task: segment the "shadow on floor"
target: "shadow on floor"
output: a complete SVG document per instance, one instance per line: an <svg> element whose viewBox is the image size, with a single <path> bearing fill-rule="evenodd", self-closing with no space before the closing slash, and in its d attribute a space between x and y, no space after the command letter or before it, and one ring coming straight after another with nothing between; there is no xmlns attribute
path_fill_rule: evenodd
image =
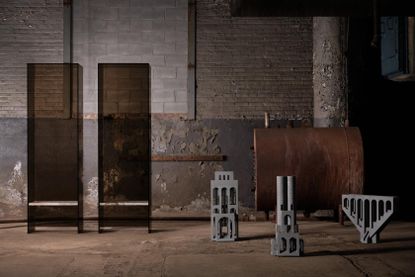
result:
<svg viewBox="0 0 415 277"><path fill-rule="evenodd" d="M411 241L415 241L415 236L410 236L412 237L408 237L392 238L381 238L380 242L383 243L390 242L394 242Z"/></svg>
<svg viewBox="0 0 415 277"><path fill-rule="evenodd" d="M335 255L346 256L350 255L369 254L373 254L388 253L393 252L406 251L415 250L415 245L411 246L389 247L376 248L362 249L340 250L336 251L319 251L307 253L307 252L303 255L307 257L314 256L330 256Z"/></svg>
<svg viewBox="0 0 415 277"><path fill-rule="evenodd" d="M275 234L265 234L261 235L245 236L238 238L238 241L246 241L251 240L264 239L268 238L270 239L275 237Z"/></svg>

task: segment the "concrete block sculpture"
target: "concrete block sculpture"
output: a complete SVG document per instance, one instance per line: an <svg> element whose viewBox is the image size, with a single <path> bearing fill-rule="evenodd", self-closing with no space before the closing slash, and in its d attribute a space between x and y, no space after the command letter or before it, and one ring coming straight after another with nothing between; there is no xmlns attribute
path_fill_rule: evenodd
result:
<svg viewBox="0 0 415 277"><path fill-rule="evenodd" d="M271 240L271 254L275 256L299 256L303 254L304 250L303 241L300 237L296 221L295 196L295 176L277 176L277 212L276 237Z"/></svg>
<svg viewBox="0 0 415 277"><path fill-rule="evenodd" d="M238 237L238 181L234 179L233 171L215 171L215 179L211 181L211 239L215 241L235 241Z"/></svg>
<svg viewBox="0 0 415 277"><path fill-rule="evenodd" d="M397 209L397 204L398 198L394 196L377 196L369 195L345 194L342 197L342 209L358 230L360 234L360 241L363 243L378 243L380 233L388 223L392 215Z"/></svg>

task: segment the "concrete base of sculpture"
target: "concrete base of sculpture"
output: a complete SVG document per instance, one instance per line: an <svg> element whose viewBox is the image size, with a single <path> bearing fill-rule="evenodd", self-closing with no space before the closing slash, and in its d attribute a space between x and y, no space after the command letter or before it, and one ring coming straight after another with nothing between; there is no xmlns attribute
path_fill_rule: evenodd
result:
<svg viewBox="0 0 415 277"><path fill-rule="evenodd" d="M217 214L212 216L212 235L211 239L217 241L235 241L238 237L238 218L236 214L226 214L228 215L221 214Z"/></svg>

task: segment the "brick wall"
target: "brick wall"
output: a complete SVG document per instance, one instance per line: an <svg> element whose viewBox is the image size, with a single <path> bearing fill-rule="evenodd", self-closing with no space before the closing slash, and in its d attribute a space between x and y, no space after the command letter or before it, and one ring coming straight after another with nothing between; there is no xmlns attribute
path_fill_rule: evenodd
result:
<svg viewBox="0 0 415 277"><path fill-rule="evenodd" d="M84 103L85 113L97 113L98 63L149 63L151 67L151 108L153 113L187 113L186 95L187 91L187 0L159 0L155 1L131 0L127 1L105 0L74 0L74 61L84 65Z"/></svg>
<svg viewBox="0 0 415 277"><path fill-rule="evenodd" d="M197 114L203 118L261 118L266 111L279 118L294 118L311 117L313 108L312 71L312 18L283 17L265 18L239 18L230 16L229 0L197 0L197 7L197 97Z"/></svg>
<svg viewBox="0 0 415 277"><path fill-rule="evenodd" d="M63 60L63 15L62 0L53 0L49 1L41 0L0 0L0 117L25 117L27 113L26 103L27 83L27 63L61 63Z"/></svg>

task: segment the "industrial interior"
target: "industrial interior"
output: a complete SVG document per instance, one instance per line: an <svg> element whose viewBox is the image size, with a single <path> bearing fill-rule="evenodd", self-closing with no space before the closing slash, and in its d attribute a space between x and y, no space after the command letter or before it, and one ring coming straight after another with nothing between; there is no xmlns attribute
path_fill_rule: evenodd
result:
<svg viewBox="0 0 415 277"><path fill-rule="evenodd" d="M0 0L0 276L415 276L415 213L412 190L412 155L415 137L411 129L415 75L415 9L405 0L274 0Z"/></svg>

